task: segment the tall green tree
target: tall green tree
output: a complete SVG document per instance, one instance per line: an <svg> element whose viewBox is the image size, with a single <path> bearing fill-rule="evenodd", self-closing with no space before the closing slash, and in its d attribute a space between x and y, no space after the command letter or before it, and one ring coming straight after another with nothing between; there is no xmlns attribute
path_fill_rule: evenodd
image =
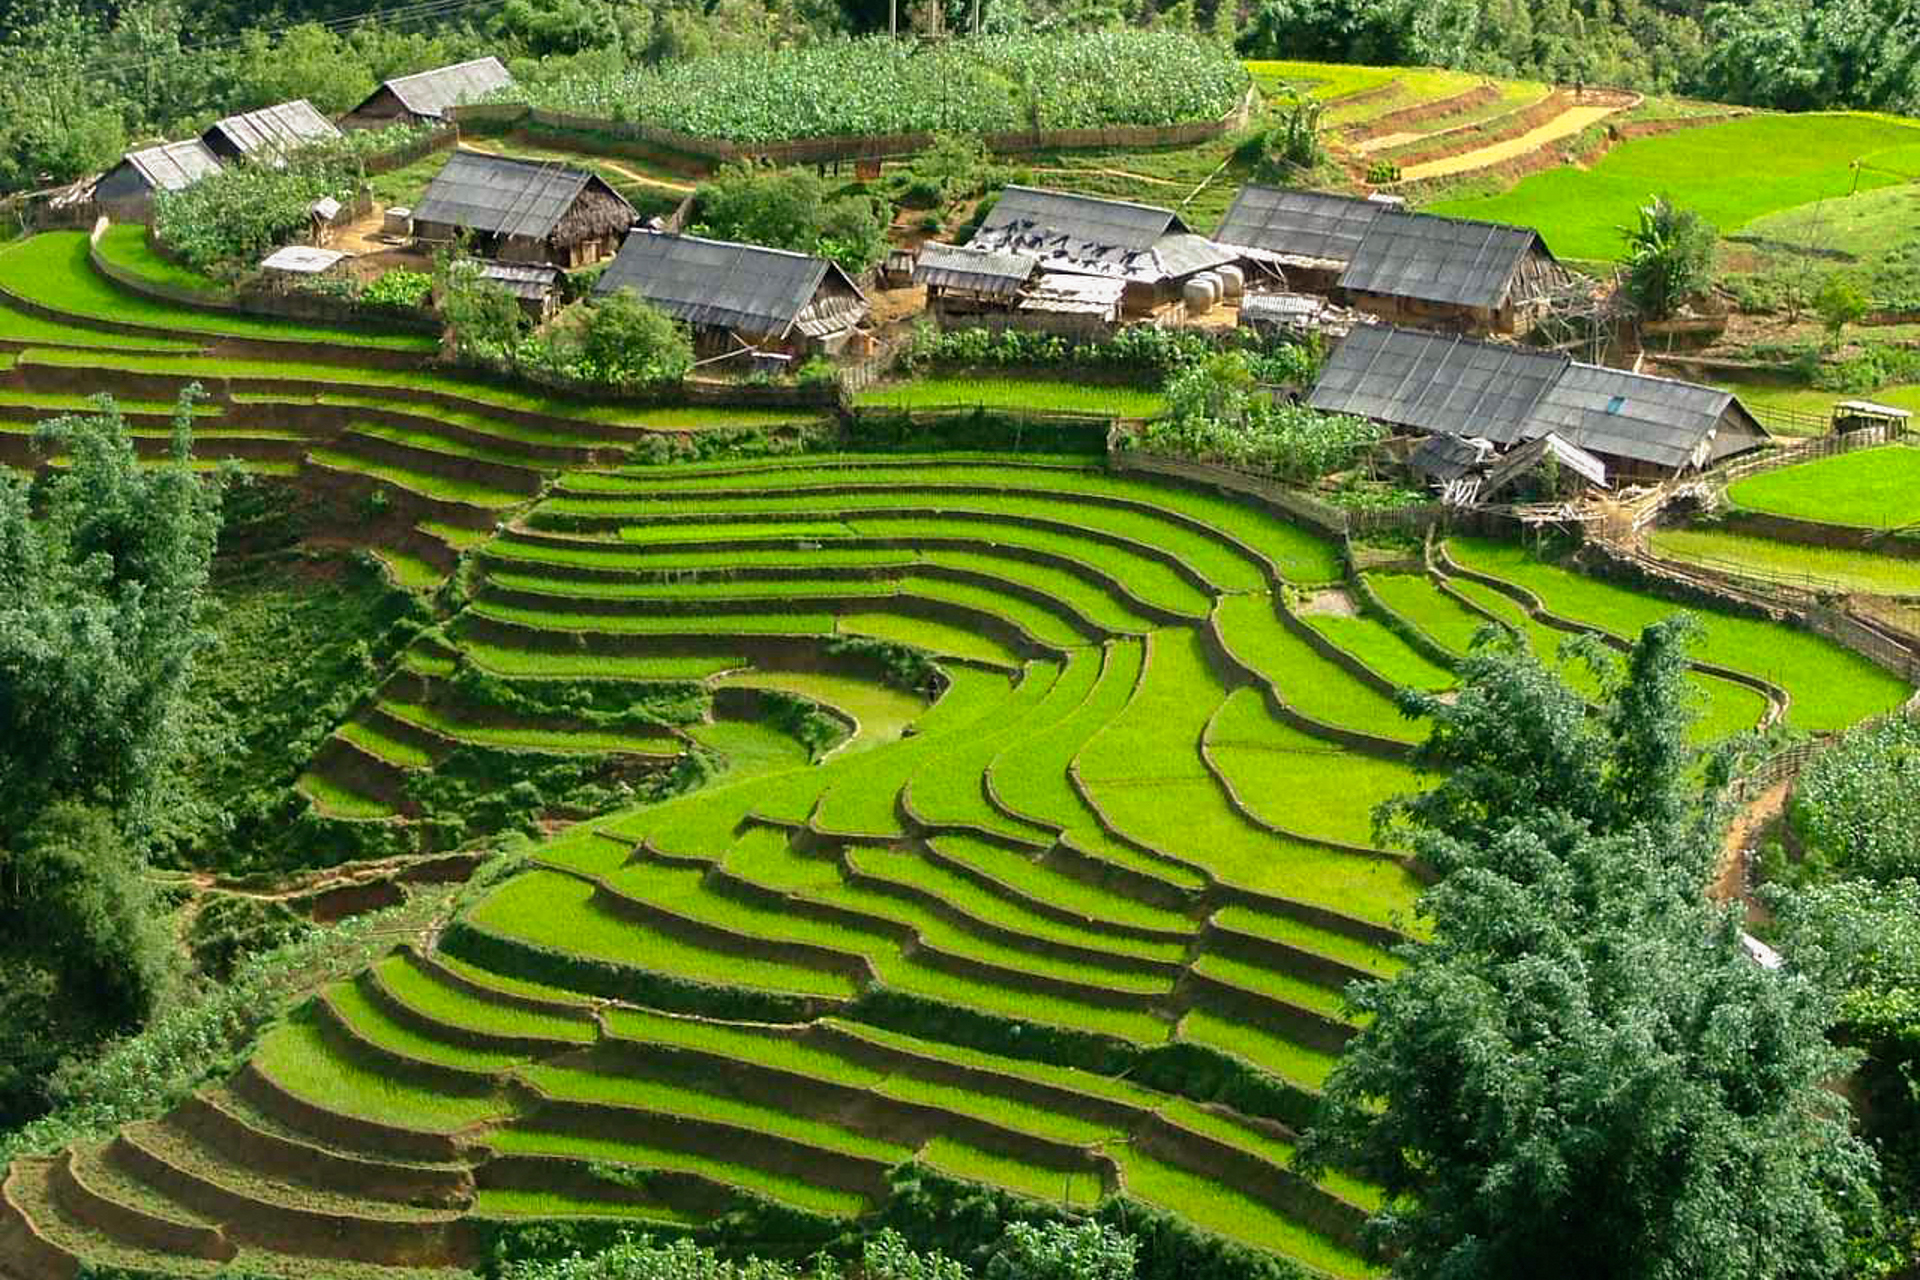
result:
<svg viewBox="0 0 1920 1280"><path fill-rule="evenodd" d="M190 459L192 406L201 393L196 385L183 392L175 411L171 455L161 467L140 467L121 413L110 397L99 397L92 412L57 418L40 426L39 443L67 454L68 466L41 482L37 516L28 480L12 472L0 477L0 743L0 836L28 828L35 816L57 801L70 800L107 807L136 840L149 831L181 749L184 702L195 659L208 640L199 620L220 520L218 488L197 476Z"/></svg>
<svg viewBox="0 0 1920 1280"><path fill-rule="evenodd" d="M43 423L37 441L67 454L67 465L38 488L16 473L0 474L0 1028L0 1121L23 1119L41 1103L40 1082L58 1060L141 1023L157 1007L171 982L173 950L166 919L145 879L144 847L176 788L189 711L188 685L205 638L200 616L219 523L219 488L195 475L189 455L195 386L184 391L176 407L171 457L157 468L140 467L121 414L110 398L100 397L93 411Z"/></svg>
<svg viewBox="0 0 1920 1280"><path fill-rule="evenodd" d="M1711 278L1718 231L1694 210L1680 208L1663 196L1640 209L1637 226L1624 230L1628 243L1627 271L1623 287L1630 299L1649 317L1658 319L1670 316L1690 297L1705 289Z"/></svg>
<svg viewBox="0 0 1920 1280"><path fill-rule="evenodd" d="M1454 1280L1553 1275L1720 1280L1837 1276L1845 1269L1849 1235L1873 1214L1873 1156L1849 1133L1843 1100L1825 1087L1851 1060L1827 1041L1833 1002L1806 976L1763 969L1746 956L1734 918L1708 904L1703 891L1717 843L1716 767L1697 786L1685 673L1690 622L1673 620L1649 627L1623 665L1608 664L1599 714L1593 716L1564 682L1510 642L1486 642L1466 661L1455 702L1409 692L1404 705L1435 725L1416 762L1441 780L1428 792L1388 804L1382 813L1442 875L1419 901L1431 938L1407 948L1408 967L1391 982L1360 985L1350 999L1367 1020L1327 1082L1324 1110L1301 1148L1308 1170L1342 1164L1381 1182L1390 1199L1368 1226L1398 1276Z"/></svg>

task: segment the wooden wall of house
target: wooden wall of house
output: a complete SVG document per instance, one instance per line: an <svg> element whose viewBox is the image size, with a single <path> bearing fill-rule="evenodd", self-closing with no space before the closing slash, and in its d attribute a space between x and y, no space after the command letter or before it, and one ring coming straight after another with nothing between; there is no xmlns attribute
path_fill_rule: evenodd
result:
<svg viewBox="0 0 1920 1280"><path fill-rule="evenodd" d="M152 217L154 193L144 176L130 164L123 161L105 174L95 185L94 201L105 214L117 222L149 223Z"/></svg>

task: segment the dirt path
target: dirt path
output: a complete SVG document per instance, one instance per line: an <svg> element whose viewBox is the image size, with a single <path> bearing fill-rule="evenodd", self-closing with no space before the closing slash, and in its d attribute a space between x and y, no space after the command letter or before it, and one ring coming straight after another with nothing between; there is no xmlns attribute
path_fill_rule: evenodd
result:
<svg viewBox="0 0 1920 1280"><path fill-rule="evenodd" d="M1351 149L1357 154L1364 155L1417 141L1428 136L1417 132L1393 132L1366 139L1353 145Z"/></svg>
<svg viewBox="0 0 1920 1280"><path fill-rule="evenodd" d="M1402 171L1403 180L1410 181L1448 176L1492 166L1542 148L1553 142L1575 135L1608 116L1625 109L1624 104L1614 104L1573 107L1525 134L1483 148L1406 167Z"/></svg>
<svg viewBox="0 0 1920 1280"><path fill-rule="evenodd" d="M1792 784L1791 778L1776 783L1753 800L1738 814L1730 825L1709 894L1716 902L1744 902L1749 924L1765 920L1768 914L1764 906L1749 893L1747 869L1751 857L1757 850L1764 832L1783 813Z"/></svg>
<svg viewBox="0 0 1920 1280"><path fill-rule="evenodd" d="M1104 167L1040 167L1033 169L1037 173L1078 174L1098 174L1157 185L1176 186L1184 185L1177 180L1135 173L1130 171Z"/></svg>

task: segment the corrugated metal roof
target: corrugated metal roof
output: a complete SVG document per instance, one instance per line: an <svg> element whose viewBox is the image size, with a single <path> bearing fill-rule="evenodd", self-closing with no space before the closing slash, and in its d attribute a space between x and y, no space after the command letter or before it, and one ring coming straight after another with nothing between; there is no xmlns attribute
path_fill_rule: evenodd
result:
<svg viewBox="0 0 1920 1280"><path fill-rule="evenodd" d="M1711 441L1734 398L1731 393L1706 386L1583 363L1572 363L1533 409L1525 434L1530 437L1552 433L1586 451L1677 469L1706 459L1698 452Z"/></svg>
<svg viewBox="0 0 1920 1280"><path fill-rule="evenodd" d="M1343 288L1449 305L1495 308L1505 300L1521 262L1537 245L1546 250L1532 229L1429 215L1382 207L1357 245L1338 284Z"/></svg>
<svg viewBox="0 0 1920 1280"><path fill-rule="evenodd" d="M595 285L596 294L629 288L678 319L693 324L742 329L750 333L780 335L788 332L832 273L864 304L864 298L836 264L817 257L753 245L635 229Z"/></svg>
<svg viewBox="0 0 1920 1280"><path fill-rule="evenodd" d="M1571 362L1565 355L1386 325L1357 326L1333 349L1308 399L1314 409L1353 414L1421 432L1484 437L1504 446L1525 438L1535 405Z"/></svg>
<svg viewBox="0 0 1920 1280"><path fill-rule="evenodd" d="M1601 459L1549 432L1513 449L1495 466L1488 471L1477 495L1481 501L1490 500L1518 479L1550 458L1596 486L1606 487L1606 468Z"/></svg>
<svg viewBox="0 0 1920 1280"><path fill-rule="evenodd" d="M126 154L123 161L132 166L155 191L175 191L183 189L202 178L219 171L221 167L219 160L198 138L182 141L165 143Z"/></svg>
<svg viewBox="0 0 1920 1280"><path fill-rule="evenodd" d="M1017 309L1024 311L1082 315L1109 316L1116 310L1124 294L1125 285L1123 281L1093 276L1054 273L1041 275L1021 298Z"/></svg>
<svg viewBox="0 0 1920 1280"><path fill-rule="evenodd" d="M929 242L923 246L913 268L912 282L917 285L947 288L960 288L992 296L1011 297L1031 277L1036 268L1036 261L1028 256Z"/></svg>
<svg viewBox="0 0 1920 1280"><path fill-rule="evenodd" d="M1322 192L1251 184L1242 188L1229 208L1213 240L1274 259L1345 264L1351 260L1364 235L1386 206L1372 200Z"/></svg>
<svg viewBox="0 0 1920 1280"><path fill-rule="evenodd" d="M410 111L417 115L435 118L443 117L449 107L480 101L493 91L514 84L512 77L497 57L489 56L388 80L381 87L390 92Z"/></svg>
<svg viewBox="0 0 1920 1280"><path fill-rule="evenodd" d="M1158 261L1162 278L1175 279L1213 269L1234 262L1237 256L1206 238L1193 233L1177 232L1162 237L1154 244L1153 253Z"/></svg>
<svg viewBox="0 0 1920 1280"><path fill-rule="evenodd" d="M258 152L283 152L315 142L340 137L340 131L304 98L217 120L201 137L210 141L210 135L220 134L241 154L251 156Z"/></svg>
<svg viewBox="0 0 1920 1280"><path fill-rule="evenodd" d="M1408 466L1417 474L1437 483L1444 484L1465 475L1481 466L1493 454L1493 446L1483 438L1467 439L1451 434L1442 433L1429 436L1419 442L1408 456Z"/></svg>
<svg viewBox="0 0 1920 1280"><path fill-rule="evenodd" d="M287 245L276 250L261 261L260 268L294 274L318 274L330 269L348 255L336 250L304 245Z"/></svg>
<svg viewBox="0 0 1920 1280"><path fill-rule="evenodd" d="M560 275L558 267L489 261L482 265L480 276L501 286L517 297L533 299L542 298L556 286Z"/></svg>
<svg viewBox="0 0 1920 1280"><path fill-rule="evenodd" d="M412 213L416 222L443 223L489 233L541 240L550 235L594 176L560 164L535 162L457 150L426 190Z"/></svg>

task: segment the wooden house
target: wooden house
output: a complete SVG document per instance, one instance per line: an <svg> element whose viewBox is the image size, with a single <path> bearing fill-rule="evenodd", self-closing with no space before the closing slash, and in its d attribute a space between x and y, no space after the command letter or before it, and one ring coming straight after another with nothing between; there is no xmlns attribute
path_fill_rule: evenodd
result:
<svg viewBox="0 0 1920 1280"><path fill-rule="evenodd" d="M1314 409L1358 415L1413 433L1485 440L1502 453L1550 434L1566 445L1599 459L1612 484L1665 480L1690 473L1767 443L1769 433L1733 394L1714 388L1573 361L1564 354L1386 325L1357 327L1332 350L1307 401Z"/></svg>
<svg viewBox="0 0 1920 1280"><path fill-rule="evenodd" d="M162 191L178 191L221 169L220 160L198 138L184 141L164 143L127 153L120 162L94 184L93 197L103 212L116 221L145 222L151 219L154 198Z"/></svg>
<svg viewBox="0 0 1920 1280"><path fill-rule="evenodd" d="M245 159L268 161L301 147L338 139L341 135L339 129L322 115L304 98L221 119L204 131L199 140L224 163Z"/></svg>
<svg viewBox="0 0 1920 1280"><path fill-rule="evenodd" d="M633 231L594 287L601 296L626 288L692 328L697 351L704 356L771 356L803 359L816 354L834 355L843 352L869 313L868 300L844 270L828 259L760 246L642 229Z"/></svg>
<svg viewBox="0 0 1920 1280"><path fill-rule="evenodd" d="M1193 232L1175 212L1159 207L1009 184L968 243L972 249L1033 258L1043 273L1064 275L1093 276L1122 283L1124 312L1138 316L1181 297L1181 287L1194 276L1234 262L1236 256Z"/></svg>
<svg viewBox="0 0 1920 1280"><path fill-rule="evenodd" d="M1484 335L1521 335L1531 330L1572 277L1555 259L1538 233L1529 228L1423 214L1374 199L1251 184L1239 192L1213 238L1247 261L1280 270L1290 289L1324 295L1392 323Z"/></svg>
<svg viewBox="0 0 1920 1280"><path fill-rule="evenodd" d="M378 128L398 124L415 125L443 123L451 107L482 101L498 90L512 86L512 77L498 58L489 56L388 80L342 118L339 124L349 128Z"/></svg>
<svg viewBox="0 0 1920 1280"><path fill-rule="evenodd" d="M430 244L452 241L466 234L473 252L481 257L570 268L586 267L614 253L636 217L633 207L601 179L588 172L553 163L543 163L457 150L412 210L415 239Z"/></svg>

